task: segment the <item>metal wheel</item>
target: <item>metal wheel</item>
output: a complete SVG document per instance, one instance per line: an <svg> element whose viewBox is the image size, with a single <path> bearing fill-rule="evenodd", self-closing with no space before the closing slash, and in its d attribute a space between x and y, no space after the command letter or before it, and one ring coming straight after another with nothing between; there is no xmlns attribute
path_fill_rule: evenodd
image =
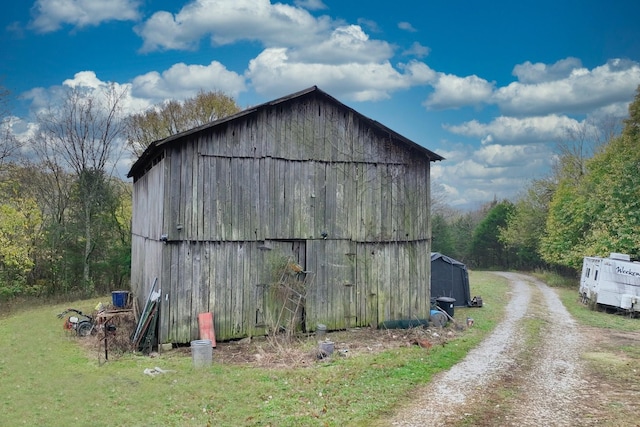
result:
<svg viewBox="0 0 640 427"><path fill-rule="evenodd" d="M88 321L83 321L77 324L76 331L77 335L83 337L89 336L92 332L93 328L93 325Z"/></svg>

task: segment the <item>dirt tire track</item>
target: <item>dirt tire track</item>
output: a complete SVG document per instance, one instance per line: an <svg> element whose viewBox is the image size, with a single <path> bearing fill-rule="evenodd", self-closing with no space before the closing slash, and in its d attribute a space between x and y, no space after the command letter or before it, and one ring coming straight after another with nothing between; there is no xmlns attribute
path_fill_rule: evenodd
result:
<svg viewBox="0 0 640 427"><path fill-rule="evenodd" d="M483 411L483 405L489 404L482 399L500 379L506 377L515 378L517 395L510 398L506 409L497 412L500 416L492 419L488 426L565 426L576 425L579 396L579 388L583 381L580 357L583 339L575 323L553 290L543 283L529 276L513 273L495 273L509 280L512 289L511 298L506 307L506 315L488 338L451 369L435 377L433 381L419 393L419 397L407 407L403 408L390 420L389 425L398 426L437 426L458 425L472 410L476 414ZM531 308L533 289L536 295L543 295L543 301L537 301L542 308L543 314L535 313L548 320L539 351L526 366L518 364L517 359L523 356L521 321Z"/></svg>
<svg viewBox="0 0 640 427"><path fill-rule="evenodd" d="M542 336L546 338L542 343L539 353L535 356L537 360L532 369L525 373L522 383L526 385L511 413L518 425L527 425L568 426L575 425L580 416L577 394L585 384L580 357L584 345L584 341L574 320L563 305L554 291L541 281L527 276L512 274L502 275L511 280L518 277L531 281L543 295L545 305L549 314Z"/></svg>

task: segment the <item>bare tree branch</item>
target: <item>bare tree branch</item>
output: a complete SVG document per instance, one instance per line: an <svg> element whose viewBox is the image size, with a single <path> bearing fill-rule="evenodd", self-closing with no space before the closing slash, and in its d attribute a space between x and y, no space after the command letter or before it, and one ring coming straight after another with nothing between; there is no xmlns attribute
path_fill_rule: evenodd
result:
<svg viewBox="0 0 640 427"><path fill-rule="evenodd" d="M50 105L46 111L38 117L39 131L33 141L33 146L44 164L49 165L52 173L56 173L63 169L70 171L75 176L80 199L83 206L84 237L84 265L83 278L88 290L92 289L90 278L90 264L94 246L93 238L96 227L95 223L101 200L104 196L106 182L111 174L106 169L109 164L116 165L120 150L118 144L123 137L124 123L122 116L122 102L126 94L126 90L118 91L113 84L101 90L91 91L87 89L77 88L69 89L59 105Z"/></svg>

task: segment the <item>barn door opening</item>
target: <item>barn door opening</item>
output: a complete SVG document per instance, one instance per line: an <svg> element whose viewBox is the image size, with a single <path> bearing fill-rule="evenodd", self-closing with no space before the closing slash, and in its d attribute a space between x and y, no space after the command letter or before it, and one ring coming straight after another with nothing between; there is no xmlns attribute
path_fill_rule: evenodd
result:
<svg viewBox="0 0 640 427"><path fill-rule="evenodd" d="M265 242L265 246L269 248L265 256L263 271L265 279L264 284L264 324L269 334L279 335L285 338L291 338L296 332L305 332L306 295L312 276L306 269L306 241L295 241L271 241Z"/></svg>

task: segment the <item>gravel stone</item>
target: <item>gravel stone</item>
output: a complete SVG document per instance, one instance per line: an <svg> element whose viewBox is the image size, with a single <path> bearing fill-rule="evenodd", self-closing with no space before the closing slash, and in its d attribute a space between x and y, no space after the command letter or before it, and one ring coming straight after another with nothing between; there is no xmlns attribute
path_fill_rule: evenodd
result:
<svg viewBox="0 0 640 427"><path fill-rule="evenodd" d="M518 388L518 396L510 401L505 415L486 425L505 426L575 426L580 395L579 390L583 383L580 355L584 340L574 321L554 291L541 281L523 274L501 272L497 274L508 279L512 288L511 297L506 307L506 315L490 336L468 354L462 361L438 376L418 395L417 399L399 411L391 420L392 426L441 426L454 425L484 406L483 396L490 391L492 385L507 377L516 378L517 382L526 386ZM519 366L517 360L523 356L521 321L533 311L537 317L544 319L543 342L537 355L526 355L531 362L525 367ZM542 301L532 301L532 295L542 295Z"/></svg>

